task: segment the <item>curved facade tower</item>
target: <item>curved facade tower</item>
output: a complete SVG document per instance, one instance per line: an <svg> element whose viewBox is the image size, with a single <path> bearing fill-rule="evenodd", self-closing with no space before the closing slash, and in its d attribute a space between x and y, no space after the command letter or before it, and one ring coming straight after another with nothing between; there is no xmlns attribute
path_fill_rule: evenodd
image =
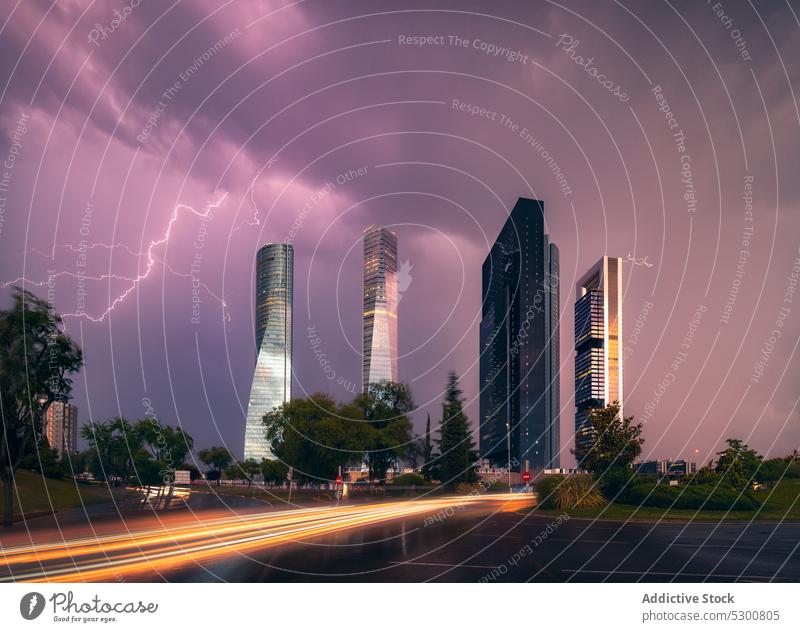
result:
<svg viewBox="0 0 800 632"><path fill-rule="evenodd" d="M244 458L258 460L274 457L266 440L262 419L265 413L291 399L292 365L293 245L285 244L267 244L258 251L255 283L256 297L255 318L256 364L248 403L244 447Z"/></svg>
<svg viewBox="0 0 800 632"><path fill-rule="evenodd" d="M397 238L393 232L383 227L371 226L364 231L363 244L363 327L362 350L362 385L365 391L369 383L398 382L397 347L397 315L398 293Z"/></svg>

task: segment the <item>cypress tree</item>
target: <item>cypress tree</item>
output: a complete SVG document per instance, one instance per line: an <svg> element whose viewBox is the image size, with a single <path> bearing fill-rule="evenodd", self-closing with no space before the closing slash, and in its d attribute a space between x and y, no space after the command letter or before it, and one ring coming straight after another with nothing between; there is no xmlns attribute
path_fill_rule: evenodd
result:
<svg viewBox="0 0 800 632"><path fill-rule="evenodd" d="M428 413L427 418L426 429L423 450L423 458L422 473L423 477L426 481L430 481L432 477L432 447L430 421L430 414Z"/></svg>
<svg viewBox="0 0 800 632"><path fill-rule="evenodd" d="M443 413L439 440L440 460L439 465L442 484L454 486L463 482L474 482L478 479L474 466L476 458L475 445L469 427L468 420L463 410L462 392L459 386L458 377L455 372L451 372L448 377L448 384L443 405Z"/></svg>

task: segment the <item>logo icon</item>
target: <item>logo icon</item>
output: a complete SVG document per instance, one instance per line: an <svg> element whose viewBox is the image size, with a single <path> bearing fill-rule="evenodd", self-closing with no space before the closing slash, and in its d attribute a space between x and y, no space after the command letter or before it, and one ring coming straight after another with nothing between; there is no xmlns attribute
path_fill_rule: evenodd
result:
<svg viewBox="0 0 800 632"><path fill-rule="evenodd" d="M32 620L40 616L44 609L45 605L45 598L41 593L35 592L30 592L23 596L20 602L20 612L23 618L27 620Z"/></svg>
<svg viewBox="0 0 800 632"><path fill-rule="evenodd" d="M398 304L402 299L404 294L408 289L412 281L413 277L411 273L413 266L407 258L406 260L401 263L398 273Z"/></svg>

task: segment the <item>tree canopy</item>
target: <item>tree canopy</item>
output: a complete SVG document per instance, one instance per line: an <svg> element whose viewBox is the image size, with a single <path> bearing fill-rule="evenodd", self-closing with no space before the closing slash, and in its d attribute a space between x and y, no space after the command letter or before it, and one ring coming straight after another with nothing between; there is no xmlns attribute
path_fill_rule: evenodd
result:
<svg viewBox="0 0 800 632"><path fill-rule="evenodd" d="M323 482L334 480L340 466L359 466L363 461L368 465L371 480L384 481L388 469L397 465L413 446L411 420L407 417L414 405L406 386L401 384L382 383L369 385L366 392L359 395L351 403L340 404L327 394L316 393L307 398L296 398L269 412L264 417L265 432L273 453L284 464L293 468L297 480Z"/></svg>
<svg viewBox="0 0 800 632"><path fill-rule="evenodd" d="M590 432L588 441L578 443L573 451L579 466L599 477L605 476L614 468L629 469L635 460L641 453L644 440L642 436L642 424L633 424L633 417L627 417L623 419L619 418L620 404L615 401L605 407L591 410L589 416Z"/></svg>
<svg viewBox="0 0 800 632"><path fill-rule="evenodd" d="M80 349L62 329L62 319L47 302L18 287L12 289L13 306L9 309L0 311L0 412L3 432L0 436L0 473L5 489L4 526L11 526L13 517L12 508L14 471L28 452L35 448L43 432L47 410L54 401L68 401L73 386L71 375L78 372L83 364L83 357Z"/></svg>
<svg viewBox="0 0 800 632"><path fill-rule="evenodd" d="M736 488L742 488L755 478L763 459L756 451L751 449L741 440L730 438L726 440L728 447L724 450L717 453L719 457L716 464L716 472L725 478Z"/></svg>
<svg viewBox="0 0 800 632"><path fill-rule="evenodd" d="M351 404L340 405L327 394L316 393L307 398L296 398L269 412L263 418L266 435L274 455L295 472L295 480L306 482L327 482L335 479L339 466L360 463L369 442L369 429L364 422L361 409Z"/></svg>
<svg viewBox="0 0 800 632"><path fill-rule="evenodd" d="M408 416L413 410L415 406L407 386L403 384L393 383L368 384L367 390L356 398L354 404L359 408L367 426L367 438L365 460L369 468L371 480L384 481L388 470L399 465L400 459L411 454L415 449L412 439L412 425Z"/></svg>
<svg viewBox="0 0 800 632"><path fill-rule="evenodd" d="M205 464L211 468L210 472L206 472L206 478L210 480L220 480L224 471L233 460L232 455L225 447L214 446L200 450L197 454L199 459Z"/></svg>
<svg viewBox="0 0 800 632"><path fill-rule="evenodd" d="M181 429L177 429L151 418L142 419L132 423L120 416L103 422L98 422L82 425L81 436L90 445L83 455L86 468L95 478L116 484L126 485L131 482L138 485L172 484L176 469L189 469L184 465L193 446L193 438Z"/></svg>

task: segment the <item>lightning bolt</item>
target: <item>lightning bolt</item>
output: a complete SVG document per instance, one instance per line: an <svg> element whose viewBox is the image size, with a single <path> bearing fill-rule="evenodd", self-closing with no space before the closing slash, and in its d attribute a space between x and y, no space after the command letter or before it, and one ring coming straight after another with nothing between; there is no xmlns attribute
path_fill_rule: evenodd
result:
<svg viewBox="0 0 800 632"><path fill-rule="evenodd" d="M247 192L250 200L250 203L253 209L253 219L244 218L236 228L234 232L238 231L243 225L252 226L257 226L261 225L260 212L254 197L255 185L257 181L257 176L251 182Z"/></svg>
<svg viewBox="0 0 800 632"><path fill-rule="evenodd" d="M38 602L38 597L36 594L32 594L30 599L29 608L29 616L33 612Z"/></svg>
<svg viewBox="0 0 800 632"><path fill-rule="evenodd" d="M634 265L641 265L649 268L654 266L654 264L648 262L648 256L641 258L636 258L632 256L630 252L627 254L627 258L626 262L630 262Z"/></svg>
<svg viewBox="0 0 800 632"><path fill-rule="evenodd" d="M33 247L30 252L35 253L52 260L55 258L55 250L59 248L67 249L75 253L80 253L98 248L102 248L111 250L118 249L122 249L136 257L141 257L144 253L135 252L128 246L122 243L116 244L95 243L82 248L81 248L68 244L54 244L51 254L48 254L41 250Z"/></svg>
<svg viewBox="0 0 800 632"><path fill-rule="evenodd" d="M255 186L259 176L258 175L253 178L247 191L253 211L253 219L243 219L233 232L238 231L243 225L252 226L259 226L261 222L260 212L254 196L255 192ZM266 166L267 169L271 169L273 165L277 162L279 156L274 156L267 161Z"/></svg>
<svg viewBox="0 0 800 632"><path fill-rule="evenodd" d="M55 244L51 256L38 249L31 250L53 260L56 248L65 248L75 252L84 252L89 249L100 248L112 249L120 247L136 257L147 256L147 265L144 272L133 277L111 274L105 274L96 276L82 275L67 270L48 275L47 281L34 281L21 277L9 282L1 283L0 287L7 287L18 283L22 283L40 287L51 283L53 279L63 276L93 281L101 281L111 279L130 283L127 289L114 299L107 309L98 316L94 316L84 313L64 313L61 317L84 317L93 322L103 322L108 315L146 280L157 263L161 262L171 273L177 276L192 278L192 275L178 272L154 254L155 249L169 241L172 229L183 209L202 219L210 219L214 210L220 207L227 196L226 192L218 201L208 204L203 211L198 211L186 204L179 204L174 208L164 235L161 239L151 241L146 252L138 253L123 244L109 244L97 243L81 248L66 244ZM223 321L229 322L230 318L224 298L218 296L204 283L198 284L223 306Z"/></svg>

